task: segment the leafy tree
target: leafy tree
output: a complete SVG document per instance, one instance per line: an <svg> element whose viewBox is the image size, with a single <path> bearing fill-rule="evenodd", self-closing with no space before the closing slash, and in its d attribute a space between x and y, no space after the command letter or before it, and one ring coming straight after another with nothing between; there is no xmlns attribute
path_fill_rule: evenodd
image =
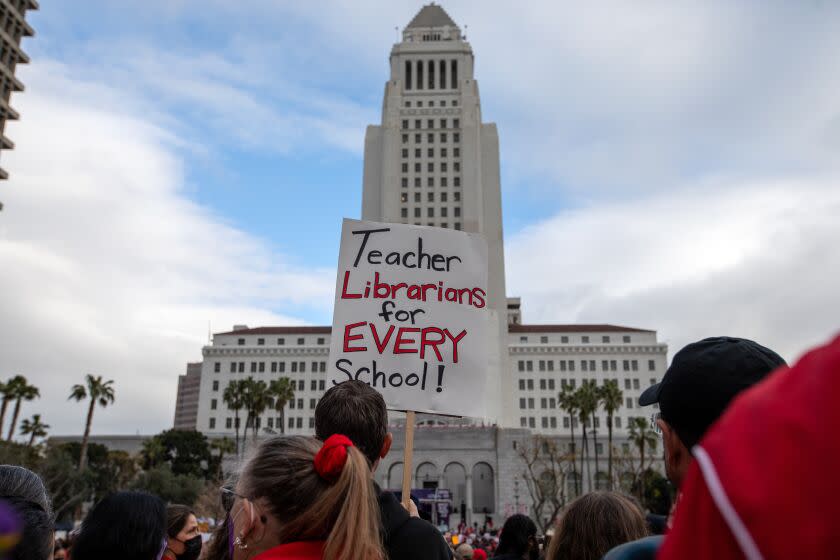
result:
<svg viewBox="0 0 840 560"><path fill-rule="evenodd" d="M295 396L295 389L291 380L287 377L282 377L271 381L269 387L269 391L274 400L274 410L279 413L280 423L280 430L281 434L285 433L285 410L286 406Z"/></svg>
<svg viewBox="0 0 840 560"><path fill-rule="evenodd" d="M534 436L530 443L522 442L517 448L517 453L522 460L524 465L522 476L532 501L534 515L534 519L543 533L552 526L553 522L566 503L565 485L566 473L576 464L572 455L562 453L558 444L554 441L542 436Z"/></svg>
<svg viewBox="0 0 840 560"><path fill-rule="evenodd" d="M31 419L24 419L21 423L21 427L20 434L24 436L30 435L28 446L33 446L36 438L45 437L50 426L42 422L40 414L34 414Z"/></svg>
<svg viewBox="0 0 840 560"><path fill-rule="evenodd" d="M30 401L40 397L39 389L35 386L29 384L25 377L21 376L16 376L13 381L7 389L12 394L10 395L15 402L12 418L7 437L7 441L11 441L15 431L22 401Z"/></svg>
<svg viewBox="0 0 840 560"><path fill-rule="evenodd" d="M639 466L638 473L640 477L645 472L645 449L649 447L652 453L656 450L658 439L657 435L652 429L648 420L641 417L634 417L630 419L629 432L629 440L639 449Z"/></svg>
<svg viewBox="0 0 840 560"><path fill-rule="evenodd" d="M583 455L586 459L586 470L588 486L591 490L593 488L592 484L591 467L589 460L589 452L586 428L598 407L598 403L597 388L594 382L585 380L575 394L577 399L579 418L582 425L583 439ZM597 446L596 448L596 471L597 469ZM583 474L583 464L582 469Z"/></svg>
<svg viewBox="0 0 840 560"><path fill-rule="evenodd" d="M212 459L207 439L202 433L194 431L173 429L164 431L144 442L141 454L143 461L144 469L154 469L164 465L168 466L175 475L187 475L199 478L206 478L210 469Z"/></svg>
<svg viewBox="0 0 840 560"><path fill-rule="evenodd" d="M613 471L613 421L615 412L619 410L623 402L623 394L618 385L617 380L606 380L599 390L598 395L601 403L607 415L608 441L608 478L609 488L612 489L614 484Z"/></svg>
<svg viewBox="0 0 840 560"><path fill-rule="evenodd" d="M239 415L239 411L244 407L243 398L243 389L242 380L234 380L228 384L223 393L223 400L230 410L234 411L235 420L234 424L235 432L235 446L237 455L239 455L239 430L240 426Z"/></svg>
<svg viewBox="0 0 840 560"><path fill-rule="evenodd" d="M250 426L253 435L256 440L258 431L259 419L268 406L269 398L268 387L264 380L256 380L251 376L242 381L242 396L243 406L247 412L243 444L247 439L247 431Z"/></svg>
<svg viewBox="0 0 840 560"><path fill-rule="evenodd" d="M641 500L644 507L650 512L661 515L667 515L670 511L672 502L673 488L670 482L660 473L654 469L648 468L642 474L634 486L637 495L641 496Z"/></svg>
<svg viewBox="0 0 840 560"><path fill-rule="evenodd" d="M219 453L214 457L216 477L216 480L221 480L223 477L223 463L225 455L237 451L233 441L226 437L215 439L210 442L210 446L211 452L216 451Z"/></svg>
<svg viewBox="0 0 840 560"><path fill-rule="evenodd" d="M145 491L157 495L167 502L191 505L195 503L204 486L204 481L196 477L184 474L175 474L168 465L161 465L150 470L142 472L131 485L131 489Z"/></svg>
<svg viewBox="0 0 840 560"><path fill-rule="evenodd" d="M103 408L114 402L115 398L113 384L113 380L104 381L102 376L95 376L88 374L85 379L85 385L78 384L71 387L71 394L68 400L73 399L78 402L90 397L90 404L88 409L79 462L79 470L84 471L87 461L87 449L94 411L96 404L99 404Z"/></svg>
<svg viewBox="0 0 840 560"><path fill-rule="evenodd" d="M574 429L578 413L579 406L575 391L568 386L564 386L558 396L558 401L560 408L569 415L570 424L570 431L572 447L576 449ZM576 495L581 493L580 483L581 479L576 476L574 476ZM574 453L571 458L572 472L576 475L576 466Z"/></svg>

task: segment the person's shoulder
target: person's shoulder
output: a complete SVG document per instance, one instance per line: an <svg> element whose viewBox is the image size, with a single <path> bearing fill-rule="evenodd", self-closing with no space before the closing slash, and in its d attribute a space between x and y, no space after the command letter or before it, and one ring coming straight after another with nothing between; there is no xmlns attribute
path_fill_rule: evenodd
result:
<svg viewBox="0 0 840 560"><path fill-rule="evenodd" d="M447 560L451 557L450 550L439 530L426 521L416 517L411 517L388 535L386 545L390 558L410 559Z"/></svg>

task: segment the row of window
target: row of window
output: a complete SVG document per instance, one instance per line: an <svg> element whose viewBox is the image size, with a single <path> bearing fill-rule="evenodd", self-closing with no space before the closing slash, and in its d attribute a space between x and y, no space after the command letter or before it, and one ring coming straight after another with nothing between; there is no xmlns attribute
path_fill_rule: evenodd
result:
<svg viewBox="0 0 840 560"><path fill-rule="evenodd" d="M448 192L441 192L439 197L440 203L445 203L449 201ZM422 203L422 196L420 192L415 192L413 197L414 203ZM426 198L429 203L435 203L435 193L430 191L429 191ZM456 191L453 194L453 202L461 202L461 193ZM405 203L409 201L408 193L401 193L401 202Z"/></svg>
<svg viewBox="0 0 840 560"><path fill-rule="evenodd" d="M287 417L287 427L290 429L303 429L303 417ZM266 423L268 428L272 429L276 427L279 429L282 423L281 417L268 417ZM240 418L235 418L227 417L225 423L225 428L230 430L233 429L235 424L238 429L241 425ZM208 427L212 430L216 428L216 418L210 417ZM314 417L309 417L308 427L314 430ZM261 429L261 418L256 418L257 429Z"/></svg>
<svg viewBox="0 0 840 560"><path fill-rule="evenodd" d="M250 373L265 373L268 366L271 373L282 373L286 371L286 361L260 362L251 361L250 364ZM293 373L302 372L306 372L306 362L302 361L291 361L289 370ZM312 361L310 370L314 373L326 373L326 361ZM240 362L231 362L229 372L232 373L245 373L245 361ZM221 362L214 362L214 373L221 373Z"/></svg>
<svg viewBox="0 0 840 560"><path fill-rule="evenodd" d="M319 337L316 341L317 345L326 345L326 337ZM276 345L281 346L286 345L286 339L281 337L277 339ZM266 338L257 338L257 346L264 346L266 343ZM238 346L242 346L246 345L246 338L239 338L237 342ZM297 340L297 345L305 345L305 338L299 337Z"/></svg>
<svg viewBox="0 0 840 560"><path fill-rule="evenodd" d="M325 391L325 380L323 379L318 380L312 379L310 382L310 391ZM305 380L300 379L298 380L290 380L291 388L297 391L304 391L306 387ZM212 382L212 391L217 392L220 390L220 383L217 379Z"/></svg>
<svg viewBox="0 0 840 560"><path fill-rule="evenodd" d="M430 118L426 120L426 129L449 129L449 119L445 118L439 119L439 126L435 127L435 119ZM460 127L460 119L454 118L451 123L452 127L450 128L459 129ZM422 129L422 119L414 119L414 129ZM403 119L401 124L403 129L409 129L409 119Z"/></svg>
<svg viewBox="0 0 840 560"><path fill-rule="evenodd" d="M555 410L557 407L557 401L554 397L548 398L544 397L540 399L539 408L543 410ZM532 397L523 397L519 399L519 408L523 410L536 408L536 399ZM625 407L628 409L639 408L639 398L626 397ZM614 420L614 427L621 428L621 418L615 415ZM595 429L600 427L600 419L595 415L594 422ZM569 417L564 417L564 427L569 428ZM589 419L583 424L589 428ZM577 428L577 421L575 418L574 424Z"/></svg>
<svg viewBox="0 0 840 560"><path fill-rule="evenodd" d="M445 143L449 140L449 132L441 132L439 134L440 142ZM431 132L426 134L426 140L428 144L433 144L435 141L435 133ZM453 143L460 143L460 132L452 132L452 139ZM422 141L422 135L419 133L415 133L414 142L419 145ZM453 157L460 157L460 151L453 147ZM408 134L403 133L403 143L407 143ZM405 124L409 121L402 121Z"/></svg>
<svg viewBox="0 0 840 560"><path fill-rule="evenodd" d="M435 207L427 207L426 217L431 218L435 217ZM449 217L449 212L447 207L440 208L439 217L446 218L444 217ZM461 217L461 207L453 207L452 217ZM414 207L413 217L417 218L422 217L422 212L420 207ZM408 208L401 208L401 218L408 218Z"/></svg>
<svg viewBox="0 0 840 560"><path fill-rule="evenodd" d="M427 222L426 225L430 227L435 227L448 228L449 226L448 222L442 222L438 223L432 222ZM451 226L456 230L461 230L461 222L456 222ZM413 225L417 226L421 226L424 224L418 221L414 221ZM407 221L404 223L408 223Z"/></svg>
<svg viewBox="0 0 840 560"><path fill-rule="evenodd" d="M435 173L435 162L427 162L426 169L427 173ZM422 173L422 164L419 162L414 162L414 173ZM446 173L449 171L447 162L441 162L440 167L440 173ZM409 164L403 161L401 169L403 173L408 173ZM453 165L453 172L460 172L460 163L456 161ZM453 186L460 186L460 178L457 176L453 176ZM404 187L408 187L407 177L403 177L404 181L402 185ZM444 183L440 186L446 186ZM403 150L403 152L407 152L407 150ZM429 186L433 186L431 183Z"/></svg>
<svg viewBox="0 0 840 560"><path fill-rule="evenodd" d="M443 99L439 101L439 107L447 107L447 99ZM416 100L416 107L421 108L425 105L423 100ZM459 105L459 101L456 99L451 99L451 107L456 107ZM408 108L412 107L412 101L407 99L404 103L404 107ZM428 107L432 108L435 107L435 100L428 100Z"/></svg>
<svg viewBox="0 0 840 560"><path fill-rule="evenodd" d="M446 176L439 177L437 182L440 187L449 187L448 177ZM427 187L433 188L436 186L435 177L429 176L427 179ZM453 187L461 187L461 181L459 176L455 176L453 179ZM408 177L401 177L401 186L407 189L409 180ZM414 187L421 187L422 182L421 177L417 176L414 179ZM407 172L407 164L403 164L404 172ZM403 192L403 196L407 196L407 194ZM415 168L419 165L420 164L416 164Z"/></svg>
<svg viewBox="0 0 840 560"><path fill-rule="evenodd" d="M448 172L448 163L445 161L440 163L440 172ZM421 148L415 148L414 153L414 157L419 158L423 157ZM409 158L409 148L403 148L401 152L402 158ZM453 164L453 170L457 172L460 171L460 162L456 160ZM428 172L434 172L434 167L433 162L429 162L429 166L427 168ZM428 148L426 152L430 154L435 150L432 148ZM417 164L415 164L415 170L419 171ZM427 157L433 157L431 154Z"/></svg>
<svg viewBox="0 0 840 560"><path fill-rule="evenodd" d="M611 343L611 335L604 335L600 338L602 343ZM581 343L590 343L591 340L589 335L581 335ZM622 343L631 343L631 335L622 335ZM570 342L570 337L568 336L564 335L560 337L562 345ZM538 342L545 344L549 342L549 336L540 336L540 341ZM520 336L520 343L529 343L529 336Z"/></svg>
<svg viewBox="0 0 840 560"><path fill-rule="evenodd" d="M542 428L558 429L558 424L557 417L553 416L549 417L543 416L540 423ZM571 422L568 416L562 417L562 428L569 429L571 424L575 429L579 428L579 422L577 418L573 418ZM520 417L520 426L525 427L536 428L536 417ZM613 423L615 428L622 428L622 418L619 416L613 416ZM595 428L600 428L600 419L595 416ZM574 444L568 443L569 451L574 452ZM591 423L587 420L584 424L585 428L589 428ZM603 453L602 447L597 447L598 453ZM628 417L628 427L633 417ZM623 448L623 452L628 452L630 448Z"/></svg>
<svg viewBox="0 0 840 560"><path fill-rule="evenodd" d="M558 371L576 371L576 360L558 360L557 365ZM517 364L518 371L523 372L529 372L534 371L534 360L519 360ZM538 367L538 371L555 371L555 360L539 360L537 363ZM601 360L601 371L605 372L612 371L618 371L618 367L617 360ZM597 360L580 360L580 371L596 372L596 368ZM639 371L639 365L638 360L622 360L622 371ZM648 371L655 371L656 367L655 360L648 360Z"/></svg>
<svg viewBox="0 0 840 560"><path fill-rule="evenodd" d="M404 86L405 90L442 89L455 89L458 85L458 69L457 60L449 60L448 73L446 60L427 60L406 60L404 67Z"/></svg>

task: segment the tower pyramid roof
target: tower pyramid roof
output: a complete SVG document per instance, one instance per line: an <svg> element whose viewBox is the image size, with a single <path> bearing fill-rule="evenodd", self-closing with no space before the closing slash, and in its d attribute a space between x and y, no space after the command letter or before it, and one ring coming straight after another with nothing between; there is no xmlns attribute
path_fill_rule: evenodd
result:
<svg viewBox="0 0 840 560"><path fill-rule="evenodd" d="M458 27L447 13L441 6L431 2L430 4L423 6L407 26L407 29L416 28L444 27L448 26L453 27Z"/></svg>

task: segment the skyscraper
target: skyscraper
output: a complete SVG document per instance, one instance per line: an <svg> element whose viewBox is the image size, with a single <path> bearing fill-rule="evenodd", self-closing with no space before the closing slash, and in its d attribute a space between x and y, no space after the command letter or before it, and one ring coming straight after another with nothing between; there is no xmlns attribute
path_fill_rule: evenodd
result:
<svg viewBox="0 0 840 560"><path fill-rule="evenodd" d="M19 114L10 105L10 96L13 91L23 91L24 86L15 76L16 63L29 63L29 58L20 47L21 37L34 35L34 29L25 21L26 10L39 8L37 0L5 0L0 2L0 150L13 148L14 144L5 134L6 121L19 119ZM0 167L0 179L8 179L8 173ZM0 202L0 210L2 210L2 202Z"/></svg>
<svg viewBox="0 0 840 560"><path fill-rule="evenodd" d="M488 274L492 335L489 341L488 391L490 416L506 424L512 423L512 412L500 398L502 387L509 386L506 341L506 307L498 136L495 124L482 122L478 84L474 78L474 54L461 30L441 6L432 3L423 7L402 32L402 41L393 46L390 56L390 77L385 87L381 125L368 126L365 142L362 218L368 220L450 228L483 234L488 240L489 267Z"/></svg>

